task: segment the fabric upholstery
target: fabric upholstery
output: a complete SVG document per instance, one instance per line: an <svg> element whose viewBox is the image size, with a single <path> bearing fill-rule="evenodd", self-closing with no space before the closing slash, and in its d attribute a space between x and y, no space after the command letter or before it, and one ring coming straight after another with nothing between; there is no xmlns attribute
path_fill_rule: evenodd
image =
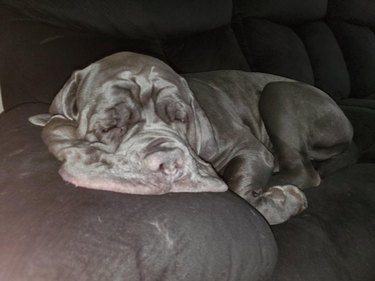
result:
<svg viewBox="0 0 375 281"><path fill-rule="evenodd" d="M131 51L151 55L167 62L179 72L189 72L228 69L249 70L248 65L239 47L232 30L228 25L221 27L209 32L204 32L185 37L165 39L132 39L112 37L82 30L72 30L43 23L40 19L34 19L13 10L0 4L0 36L7 39L0 41L0 78L5 108L9 108L24 102L39 102L50 103L53 98L73 71L84 67L100 58L119 51Z"/></svg>
<svg viewBox="0 0 375 281"><path fill-rule="evenodd" d="M278 263L270 281L374 281L375 277L373 262L375 258L374 183L375 167L374 54L375 3L370 0L254 0L156 1L62 1L0 0L0 79L6 112L0 115L0 278L11 281L58 280L174 280L215 280L265 280L276 261L275 237L279 250ZM325 179L320 187L306 191L310 206L305 213L283 225L272 227L274 238L262 219L247 205L230 193L214 194L171 194L154 197L130 196L75 188L62 182L57 172L58 164L40 142L40 130L27 123L27 116L46 112L46 105L19 105L28 102L50 102L72 71L116 51L135 51L155 56L169 63L180 72L203 71L230 68L268 72L312 83L329 93L340 105L355 127L355 143L360 147L360 161L371 163L354 165ZM167 248L171 241L178 241L176 249ZM7 6L17 7L16 12Z"/></svg>
<svg viewBox="0 0 375 281"><path fill-rule="evenodd" d="M167 39L163 41L163 50L169 64L179 73L202 72L216 69L214 70L228 69L249 71L250 69L245 58L242 53L234 34L230 26L225 26L220 28L186 37Z"/></svg>
<svg viewBox="0 0 375 281"><path fill-rule="evenodd" d="M162 58L158 43L132 40L120 40L88 33L77 32L44 24L13 12L11 9L0 9L3 13L0 26L0 37L7 39L0 42L0 78L5 109L24 102L41 102L50 103L59 90L74 70L81 68L94 61L104 56L123 49L133 51L145 53Z"/></svg>
<svg viewBox="0 0 375 281"><path fill-rule="evenodd" d="M360 154L359 158L359 162L365 162L374 163L375 161L375 99L365 99L352 98L348 99L340 100L339 104L342 109L346 115L350 120L353 126L354 130L354 141L358 147Z"/></svg>
<svg viewBox="0 0 375 281"><path fill-rule="evenodd" d="M325 16L327 7L327 0L307 0L303 1L295 0L278 1L266 0L254 0L250 1L246 0L234 0L234 15L237 16L267 19L273 21L281 23L287 23L292 24L299 23L302 21L309 21L321 19Z"/></svg>
<svg viewBox="0 0 375 281"><path fill-rule="evenodd" d="M284 2L255 0L251 1L234 0L234 29L241 47L253 71L264 71L292 78L313 84L330 94L336 101L350 96L360 98L366 97L374 93L374 75L375 51L375 35L371 28L374 24L373 17L375 6L366 0L358 1L347 0L343 1L291 1Z"/></svg>
<svg viewBox="0 0 375 281"><path fill-rule="evenodd" d="M349 97L351 90L351 83L345 58L333 32L325 22L320 20L312 21L310 19L318 19L323 15L312 17L305 11L298 14L290 14L290 19L300 23L297 25L293 22L283 21L279 19L275 19L272 15L266 14L260 16L257 14L240 14L234 18L233 27L240 45L244 53L252 71L258 71L271 73L291 78L312 84L323 90L336 100ZM302 10L310 1L306 1L299 6ZM235 1L236 5L241 5L242 1ZM257 9L251 10L249 8L245 11L258 11ZM248 1L253 5L257 1ZM300 5L293 2L293 7ZM270 7L265 11L273 11ZM304 21L300 22L301 20L305 15ZM264 4L264 9L268 4ZM297 9L292 10L300 11Z"/></svg>
<svg viewBox="0 0 375 281"><path fill-rule="evenodd" d="M284 224L272 228L279 246L279 261L271 281L360 281L372 281L375 275L375 269L373 265L373 258L375 254L375 195L374 191L375 181L375 164L360 164L344 169L324 179L322 184L316 188L305 190L309 203L309 207L304 214L291 220Z"/></svg>
<svg viewBox="0 0 375 281"><path fill-rule="evenodd" d="M234 26L236 34L245 55L252 71L271 73L312 84L314 83L314 78L309 58L306 50L301 40L293 30L285 26L266 20L247 18L241 18Z"/></svg>
<svg viewBox="0 0 375 281"><path fill-rule="evenodd" d="M314 22L310 22L300 25L296 30L297 33L302 40L307 51L314 74L314 85L328 93L334 100L339 100L348 97L350 93L350 78L344 58L340 48L330 28L322 21L316 21Z"/></svg>
<svg viewBox="0 0 375 281"><path fill-rule="evenodd" d="M360 149L361 155L360 161L369 162L374 162L375 136L375 109L367 108L363 106L347 105L341 105L341 107L350 120L354 128L354 140L357 145Z"/></svg>
<svg viewBox="0 0 375 281"><path fill-rule="evenodd" d="M375 16L374 18L375 10L375 2L371 0L329 0L328 3L328 10L327 8L328 17L337 20L339 20L366 26L375 26Z"/></svg>
<svg viewBox="0 0 375 281"><path fill-rule="evenodd" d="M79 28L85 30L98 31L105 34L118 37L145 38L152 39L170 36L182 35L186 35L202 31L210 30L230 23L232 12L232 3L228 0L182 1L165 0L159 1L123 1L119 0L105 1L98 1L92 0L84 1L66 0L62 1L56 0L35 1L29 0L2 0L2 2L24 10L34 18L38 18L51 23L71 28ZM215 9L211 9L214 5Z"/></svg>
<svg viewBox="0 0 375 281"><path fill-rule="evenodd" d="M0 126L2 130L0 137L0 222L0 280L15 281L54 280L125 280L129 281L148 280L174 281L179 280L231 280L235 281L262 280L270 274L276 261L276 246L269 227L261 216L243 200L232 193L185 193L151 196L131 195L78 188L63 182L57 172L59 164L46 149L40 138L40 127L32 126L27 120L28 116L47 111L47 105L32 104L18 107L0 116Z"/></svg>
<svg viewBox="0 0 375 281"><path fill-rule="evenodd" d="M339 101L339 104L342 105L353 106L362 108L373 109L375 110L375 98L364 98L360 99L356 98L347 98L349 99L344 99Z"/></svg>
<svg viewBox="0 0 375 281"><path fill-rule="evenodd" d="M359 98L363 98L375 93L375 78L374 80L375 72L375 34L369 27L341 22L332 22L331 27L342 49L350 75L352 96Z"/></svg>

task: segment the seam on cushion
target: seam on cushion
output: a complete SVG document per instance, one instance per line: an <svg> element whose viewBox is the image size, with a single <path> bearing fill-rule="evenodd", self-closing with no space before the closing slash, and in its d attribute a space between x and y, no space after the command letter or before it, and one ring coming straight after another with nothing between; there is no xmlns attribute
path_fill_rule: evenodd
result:
<svg viewBox="0 0 375 281"><path fill-rule="evenodd" d="M27 105L40 104L47 105L49 106L50 104L49 103L34 101L36 102L25 102L19 103L8 108L5 108L3 112L4 113L6 113L23 106Z"/></svg>
<svg viewBox="0 0 375 281"><path fill-rule="evenodd" d="M251 71L256 71L256 68L253 61L251 60L252 56L249 53L249 47L247 42L246 37L244 34L244 17L242 16L237 16L236 19L232 20L231 26L234 34L237 40L238 45L244 56L246 61L249 66Z"/></svg>
<svg viewBox="0 0 375 281"><path fill-rule="evenodd" d="M312 62L311 55L310 57L310 52L309 52L303 39L297 31L296 27L294 26L288 26L298 38L300 41L303 47L308 59L311 70L313 83L312 85L315 86L316 84L316 79L314 69Z"/></svg>

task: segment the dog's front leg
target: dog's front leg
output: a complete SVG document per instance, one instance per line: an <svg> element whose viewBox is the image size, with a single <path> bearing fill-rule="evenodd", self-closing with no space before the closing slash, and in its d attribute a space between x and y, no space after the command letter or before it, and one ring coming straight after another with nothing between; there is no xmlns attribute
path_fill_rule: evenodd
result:
<svg viewBox="0 0 375 281"><path fill-rule="evenodd" d="M222 176L228 185L230 189L243 198L259 211L271 225L282 223L307 208L307 201L303 192L295 186L289 185L273 186L267 189L267 183L271 176L273 171L273 157L268 151L262 150L257 150L255 156L254 151L243 151L229 162L223 170Z"/></svg>

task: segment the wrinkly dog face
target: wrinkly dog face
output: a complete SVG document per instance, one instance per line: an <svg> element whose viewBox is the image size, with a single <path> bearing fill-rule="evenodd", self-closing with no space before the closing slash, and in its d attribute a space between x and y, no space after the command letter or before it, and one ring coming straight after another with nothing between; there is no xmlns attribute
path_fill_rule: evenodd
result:
<svg viewBox="0 0 375 281"><path fill-rule="evenodd" d="M43 132L43 139L53 154L64 163L59 172L65 180L79 186L97 189L139 194L159 194L169 192L225 191L227 187L216 174L212 167L198 156L202 150L209 150L210 127L207 119L195 100L185 80L179 76L165 64L154 58L132 53L124 52L107 57L79 71L75 72L55 98L50 108L50 115Z"/></svg>

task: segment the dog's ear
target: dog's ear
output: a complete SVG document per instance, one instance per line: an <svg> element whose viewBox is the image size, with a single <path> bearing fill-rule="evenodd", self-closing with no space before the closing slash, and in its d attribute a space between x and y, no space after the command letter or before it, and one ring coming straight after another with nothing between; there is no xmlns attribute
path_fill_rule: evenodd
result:
<svg viewBox="0 0 375 281"><path fill-rule="evenodd" d="M32 116L28 118L29 122L33 124L33 125L40 126L44 126L48 123L51 118L51 114L37 114L39 115Z"/></svg>
<svg viewBox="0 0 375 281"><path fill-rule="evenodd" d="M39 114L28 118L29 122L35 125L40 126L46 126L53 116L59 115L69 120L77 120L78 116L77 97L77 93L79 82L81 78L80 71L75 71L72 75L66 82L62 88L55 97L49 109L50 114Z"/></svg>
<svg viewBox="0 0 375 281"><path fill-rule="evenodd" d="M189 103L193 111L193 120L190 120L188 136L189 143L193 148L198 155L204 159L209 156L213 155L218 152L216 150L217 146L214 139L213 134L213 129L210 122L205 113L196 100L193 93L185 79L181 77L181 81L184 89L185 95L188 99L188 103Z"/></svg>
<svg viewBox="0 0 375 281"><path fill-rule="evenodd" d="M51 115L61 115L70 120L77 120L79 112L77 101L77 96L79 89L78 89L80 81L82 76L80 71L75 71L71 76L66 82L62 88L58 93L54 99L51 105L49 110Z"/></svg>

